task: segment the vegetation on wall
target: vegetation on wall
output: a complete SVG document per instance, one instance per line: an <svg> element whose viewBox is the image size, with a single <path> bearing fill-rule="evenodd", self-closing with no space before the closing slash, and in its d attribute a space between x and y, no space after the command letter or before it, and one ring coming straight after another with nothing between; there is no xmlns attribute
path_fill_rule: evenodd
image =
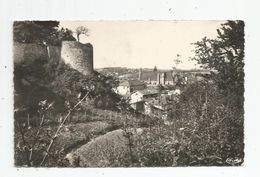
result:
<svg viewBox="0 0 260 177"><path fill-rule="evenodd" d="M41 44L56 45L60 46L62 41L66 40L71 41L75 41L76 39L72 36L73 32L70 30L66 28L65 29L63 28L59 29L59 21L15 21L13 24L13 39L15 42L28 43L36 43Z"/></svg>
<svg viewBox="0 0 260 177"><path fill-rule="evenodd" d="M75 32L77 37L77 40L79 43L80 39L80 35L84 35L88 36L89 34L89 29L83 26L78 26L80 27L77 27Z"/></svg>
<svg viewBox="0 0 260 177"><path fill-rule="evenodd" d="M48 61L44 60L30 61L25 61L24 63L15 65L14 79L15 83L15 90L17 94L24 94L24 96L29 94L25 94L26 91L31 92L35 88L43 87L60 97L74 104L78 101L78 94L85 94L89 92L88 98L93 101L94 106L97 107L111 109L116 109L117 104L121 99L112 89L116 87L118 83L113 77L109 76L105 76L95 71L92 75L86 76L68 66L62 61L58 61L55 59ZM28 82L28 86L24 85L21 81ZM38 95L34 95L36 98L42 94L39 91ZM29 99L20 99L23 100L31 100Z"/></svg>

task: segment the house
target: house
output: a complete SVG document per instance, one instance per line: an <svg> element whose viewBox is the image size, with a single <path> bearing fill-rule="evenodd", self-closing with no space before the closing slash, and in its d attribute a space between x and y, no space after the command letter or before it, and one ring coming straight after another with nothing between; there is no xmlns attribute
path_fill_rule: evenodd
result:
<svg viewBox="0 0 260 177"><path fill-rule="evenodd" d="M131 94L131 99L130 103L134 103L138 102L143 101L146 99L154 97L157 97L159 93L159 91L154 89L146 89L144 90L136 91Z"/></svg>
<svg viewBox="0 0 260 177"><path fill-rule="evenodd" d="M180 95L181 94L181 90L178 88L176 88L176 89L168 91L168 95L170 96L175 95Z"/></svg>
<svg viewBox="0 0 260 177"><path fill-rule="evenodd" d="M164 118L164 119L168 117L171 110L170 109L171 103L170 105L169 99L169 95L165 94L161 95L163 93L161 93L157 90L152 89L154 90L145 89L147 90L137 91L131 94L131 99L130 103L132 108L136 110L136 111L147 115L159 117Z"/></svg>
<svg viewBox="0 0 260 177"><path fill-rule="evenodd" d="M146 85L145 83L138 80L123 80L118 84L120 85L116 88L116 92L121 95L126 96L127 96L134 92L134 91L138 91L146 89Z"/></svg>
<svg viewBox="0 0 260 177"><path fill-rule="evenodd" d="M131 94L130 99L131 97L130 103L132 108L139 112L145 112L147 108L146 105L146 100L149 99L154 98L158 96L159 92L158 90L150 89L146 89L144 90L136 91Z"/></svg>
<svg viewBox="0 0 260 177"><path fill-rule="evenodd" d="M158 107L157 107L149 102L144 100L142 100L137 102L131 103L131 107L138 112L141 113L152 116L157 116L159 117L163 115L164 111L164 110Z"/></svg>

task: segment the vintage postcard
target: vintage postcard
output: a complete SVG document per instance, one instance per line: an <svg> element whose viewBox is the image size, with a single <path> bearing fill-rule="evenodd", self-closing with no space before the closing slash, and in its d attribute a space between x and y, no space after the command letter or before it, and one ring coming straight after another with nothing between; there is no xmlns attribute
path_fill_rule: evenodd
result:
<svg viewBox="0 0 260 177"><path fill-rule="evenodd" d="M177 20L144 20L137 21L133 20L74 21L35 21L14 21L13 25L14 105L14 162L16 167L183 167L206 166L241 166L244 162L244 35L245 22L241 20L224 20L220 21L208 20L193 21Z"/></svg>

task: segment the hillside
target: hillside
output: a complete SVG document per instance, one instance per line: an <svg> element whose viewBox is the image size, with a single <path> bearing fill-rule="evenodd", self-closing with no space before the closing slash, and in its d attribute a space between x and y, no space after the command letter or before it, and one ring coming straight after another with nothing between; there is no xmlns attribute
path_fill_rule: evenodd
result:
<svg viewBox="0 0 260 177"><path fill-rule="evenodd" d="M97 40L94 44L105 49L110 50L105 44L119 43L131 50L124 50L120 53L127 57L117 57L120 48L114 47L115 51L106 52L98 55L103 57L94 59L94 52L101 52L100 48L89 43L82 44L83 35L89 36L88 22L77 22L78 27L72 30L65 28L60 28L60 21L14 21L13 26L14 98L14 162L17 167L154 167L197 166L241 166L244 162L244 34L244 21L228 21L220 26L216 39L211 39L206 36L199 41L191 41L194 48L194 55L189 58L197 63L206 70L162 70L156 67L152 69L147 68L107 67L94 71L94 64L101 67L108 62L119 64L123 59L125 63L138 64L140 59L150 59L140 63L140 67L155 57L153 62L162 62L158 54L165 54L165 48L169 49L168 60L163 61L171 67L173 58L176 68L183 60L179 53L174 60L174 52L178 52L176 46L168 43L157 41L151 36L155 48L151 48L148 40L140 40L143 36L147 39L146 30L133 30L125 28L129 38L108 37L107 41ZM91 38L94 39L97 31L104 31L101 35L107 36L107 26L95 25ZM139 42L146 42L137 50L131 51L133 46L140 43L132 42L136 35ZM174 35L174 30L169 30L168 36ZM144 56L155 51L157 55ZM178 45L182 41L170 40ZM157 25L153 25L149 28L157 27L156 34L159 29ZM77 40L73 37L75 29ZM190 50L190 41L186 48ZM179 23L172 23L177 27Z"/></svg>
<svg viewBox="0 0 260 177"><path fill-rule="evenodd" d="M55 133L61 123L65 118L66 114L71 111L73 106L79 101L78 97L79 93L88 94L87 100L83 103L77 106L77 110L74 110L66 122L54 144L50 152L56 158L49 158L45 165L47 166L68 165L63 158L67 152L83 143L88 141L92 137L101 134L119 127L123 122L115 122L115 116L118 110L118 105L121 100L119 96L115 94L112 90L116 83L113 78L104 76L96 72L89 76L85 76L56 59L52 60L45 58L34 60L25 60L24 62L15 64L14 73L14 92L15 144L16 148L15 153L15 157L16 165L21 166L39 166L41 158L43 158L43 152L51 138ZM106 120L108 110L111 110L110 116L114 114L114 119L111 118ZM33 148L34 150L30 152L25 148ZM27 153L33 153L28 158ZM60 151L61 154L57 154L56 150ZM58 155L63 157L57 158ZM118 112L117 116L121 115Z"/></svg>

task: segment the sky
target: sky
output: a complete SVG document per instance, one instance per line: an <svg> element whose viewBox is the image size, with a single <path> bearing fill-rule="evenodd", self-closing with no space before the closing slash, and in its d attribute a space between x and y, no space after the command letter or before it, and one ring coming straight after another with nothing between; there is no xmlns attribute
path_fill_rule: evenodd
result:
<svg viewBox="0 0 260 177"><path fill-rule="evenodd" d="M60 21L60 27L71 29L73 32L79 26L83 26L89 28L89 36L81 35L80 40L81 43L90 43L93 45L94 53L94 68L115 67L142 68L154 68L155 65L159 69L170 69L175 65L173 61L176 57L178 53L182 62L176 67L180 69L188 69L199 68L195 61L189 61L189 58L194 56L194 45L190 44L202 39L205 35L209 38L216 38L217 34L217 29L226 21L155 21L149 20L151 21Z"/></svg>

